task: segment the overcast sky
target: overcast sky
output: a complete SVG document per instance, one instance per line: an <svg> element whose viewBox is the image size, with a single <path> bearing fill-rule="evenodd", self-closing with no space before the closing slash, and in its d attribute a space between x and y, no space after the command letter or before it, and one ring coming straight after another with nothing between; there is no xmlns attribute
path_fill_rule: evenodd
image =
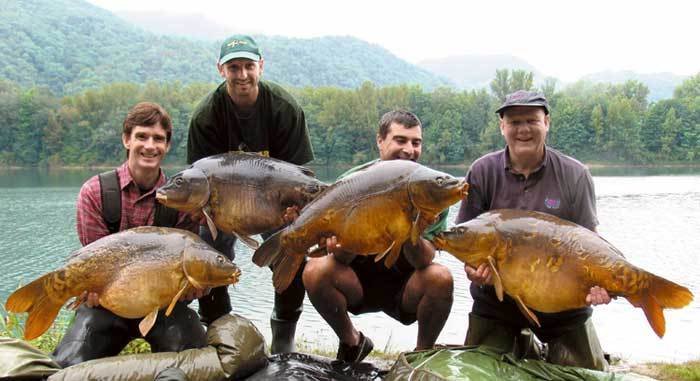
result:
<svg viewBox="0 0 700 381"><path fill-rule="evenodd" d="M607 70L631 70L643 73L668 72L689 76L700 72L699 25L700 3L692 0L645 1L641 0L529 1L400 0L359 0L345 1L323 0L194 0L87 0L92 3L112 11L164 11L168 13L202 14L221 25L253 33L294 37L312 37L330 35L349 35L381 45L399 57L414 63L424 59L470 54L507 54L525 59L543 73L567 81L575 80L585 74Z"/></svg>

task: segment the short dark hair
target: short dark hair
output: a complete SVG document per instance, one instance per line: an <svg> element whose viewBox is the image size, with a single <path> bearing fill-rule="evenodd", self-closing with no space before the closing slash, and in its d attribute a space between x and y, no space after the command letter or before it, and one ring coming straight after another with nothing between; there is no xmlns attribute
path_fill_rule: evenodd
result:
<svg viewBox="0 0 700 381"><path fill-rule="evenodd" d="M166 140L169 144L172 136L172 124L170 116L162 106L152 102L140 102L130 109L123 123L123 135L130 135L134 127L139 126L149 127L154 126L159 123L166 132Z"/></svg>
<svg viewBox="0 0 700 381"><path fill-rule="evenodd" d="M407 128L417 127L422 125L418 117L414 114L404 109L398 109L387 112L380 118L378 135L383 139L387 137L391 124L394 123L399 124Z"/></svg>

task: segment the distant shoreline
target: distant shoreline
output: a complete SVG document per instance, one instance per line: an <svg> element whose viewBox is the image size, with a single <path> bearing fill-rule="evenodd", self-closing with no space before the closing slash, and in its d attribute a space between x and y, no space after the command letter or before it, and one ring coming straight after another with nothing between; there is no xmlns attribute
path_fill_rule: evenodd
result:
<svg viewBox="0 0 700 381"><path fill-rule="evenodd" d="M590 163L584 163L585 167L598 169L603 168L700 168L700 163L673 163L651 164L635 164L588 162ZM120 165L121 163L115 164L84 165L62 166L6 166L0 165L0 171L36 169L52 171L87 170L102 169L112 169ZM469 165L461 163L448 164L420 163L425 165L440 168L462 169L467 170ZM313 168L322 168L326 167L333 168L350 168L354 166L353 164L338 164L327 166L323 164L307 164L306 166ZM170 163L161 166L166 169L173 169L184 168L189 164L174 164Z"/></svg>

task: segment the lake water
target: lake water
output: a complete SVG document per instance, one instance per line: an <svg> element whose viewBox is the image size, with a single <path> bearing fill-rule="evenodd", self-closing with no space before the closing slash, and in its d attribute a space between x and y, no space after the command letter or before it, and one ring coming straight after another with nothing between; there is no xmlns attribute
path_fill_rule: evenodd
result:
<svg viewBox="0 0 700 381"><path fill-rule="evenodd" d="M642 169L634 169L633 177L619 169L593 171L597 195L601 235L620 249L632 263L690 288L696 296L690 306L680 310L665 310L667 335L661 340L651 330L642 311L621 298L608 305L595 307L594 322L605 350L632 362L655 360L680 361L700 358L700 348L697 344L700 333L700 265L700 169L656 169L652 175ZM3 233L0 237L0 301L4 301L17 286L61 265L70 252L80 247L75 232L75 200L81 183L98 171L74 171L0 170L0 228ZM272 303L271 271L254 266L250 260L251 252L247 247L238 245L236 262L243 270L241 282L231 289L234 311L254 321L269 340L269 319ZM413 349L418 325L405 326L380 313L352 317L356 326L374 340L376 349L397 351ZM450 317L437 342L446 344L461 344L465 338L467 316L472 304L461 263L445 253L440 253L437 260L450 268L455 279L455 300ZM307 299L298 330L298 340L334 351L338 340ZM338 170L318 170L319 177L329 179L336 175ZM450 226L456 213L456 206L450 210ZM456 175L463 175L463 170L447 170Z"/></svg>

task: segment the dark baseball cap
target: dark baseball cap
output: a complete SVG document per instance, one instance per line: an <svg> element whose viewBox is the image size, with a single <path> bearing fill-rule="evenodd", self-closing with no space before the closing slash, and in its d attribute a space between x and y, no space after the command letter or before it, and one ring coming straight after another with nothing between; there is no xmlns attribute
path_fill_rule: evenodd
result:
<svg viewBox="0 0 700 381"><path fill-rule="evenodd" d="M256 42L251 36L245 35L233 35L225 40L221 46L219 64L223 64L233 59L240 58L249 59L255 61L259 61L263 58L261 52Z"/></svg>
<svg viewBox="0 0 700 381"><path fill-rule="evenodd" d="M507 95L505 101L496 111L496 113L502 116L503 111L508 107L523 106L544 107L545 114L549 114L549 106L544 94L538 92L522 90L517 91Z"/></svg>

